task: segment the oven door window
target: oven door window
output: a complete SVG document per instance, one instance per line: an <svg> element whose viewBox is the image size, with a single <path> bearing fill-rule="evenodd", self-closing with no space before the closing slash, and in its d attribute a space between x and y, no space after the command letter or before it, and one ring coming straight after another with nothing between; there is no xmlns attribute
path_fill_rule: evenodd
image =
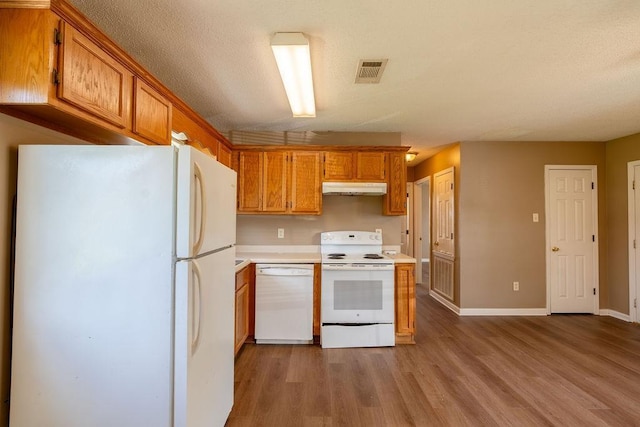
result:
<svg viewBox="0 0 640 427"><path fill-rule="evenodd" d="M383 284L382 280L334 280L334 298L333 300L334 310L382 310L383 306Z"/></svg>
<svg viewBox="0 0 640 427"><path fill-rule="evenodd" d="M321 309L321 322L325 324L340 324L393 323L394 315L394 270L388 270L382 271L378 270L322 270Z"/></svg>

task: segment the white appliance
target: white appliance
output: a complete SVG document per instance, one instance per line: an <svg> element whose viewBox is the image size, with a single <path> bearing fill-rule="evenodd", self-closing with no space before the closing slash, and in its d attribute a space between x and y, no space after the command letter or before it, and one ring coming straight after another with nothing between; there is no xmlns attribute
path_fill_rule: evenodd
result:
<svg viewBox="0 0 640 427"><path fill-rule="evenodd" d="M223 426L233 405L234 351L234 286L236 173L188 146L19 146L19 157L13 342L10 414L10 426L155 426Z"/></svg>
<svg viewBox="0 0 640 427"><path fill-rule="evenodd" d="M394 306L394 261L382 254L382 238L380 233L356 231L321 232L322 269L321 274L321 344L323 348L364 347L395 346Z"/></svg>
<svg viewBox="0 0 640 427"><path fill-rule="evenodd" d="M375 182L371 183L365 182L322 182L322 191L323 195L344 195L351 196L360 195L379 196L387 194L387 183L381 182Z"/></svg>
<svg viewBox="0 0 640 427"><path fill-rule="evenodd" d="M313 286L314 266L310 264L256 264L255 327L255 339L257 344L313 344Z"/></svg>

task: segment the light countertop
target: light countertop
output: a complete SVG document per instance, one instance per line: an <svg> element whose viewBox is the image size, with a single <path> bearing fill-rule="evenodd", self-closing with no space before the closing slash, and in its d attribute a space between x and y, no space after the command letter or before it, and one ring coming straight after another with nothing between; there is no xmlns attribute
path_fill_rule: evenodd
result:
<svg viewBox="0 0 640 427"><path fill-rule="evenodd" d="M416 259L404 254L393 254L395 255L386 254L389 258L393 259L395 263L416 263Z"/></svg>
<svg viewBox="0 0 640 427"><path fill-rule="evenodd" d="M269 247L263 246L238 246L236 252L236 260L241 262L236 265L236 273L251 263L279 263L284 264L321 263L321 255L318 247L310 246L273 246ZM386 255L397 263L416 263L416 259L404 254L398 254L391 255Z"/></svg>

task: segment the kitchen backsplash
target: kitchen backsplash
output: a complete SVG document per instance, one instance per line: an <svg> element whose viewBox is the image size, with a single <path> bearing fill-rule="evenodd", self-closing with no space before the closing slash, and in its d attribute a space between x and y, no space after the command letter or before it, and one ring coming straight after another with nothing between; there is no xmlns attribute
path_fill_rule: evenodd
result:
<svg viewBox="0 0 640 427"><path fill-rule="evenodd" d="M342 230L371 231L383 229L383 241L385 245L400 245L403 216L382 216L382 197L374 196L323 196L323 214L319 216L254 215L237 215L237 245L320 245L320 232ZM278 228L284 229L284 238L278 239Z"/></svg>

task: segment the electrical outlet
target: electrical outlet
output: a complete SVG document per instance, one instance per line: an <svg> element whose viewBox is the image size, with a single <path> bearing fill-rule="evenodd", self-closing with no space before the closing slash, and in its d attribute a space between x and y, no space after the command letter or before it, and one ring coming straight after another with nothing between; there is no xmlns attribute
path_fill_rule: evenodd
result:
<svg viewBox="0 0 640 427"><path fill-rule="evenodd" d="M533 222L535 223L539 222L539 214L537 213L533 213L532 216Z"/></svg>
<svg viewBox="0 0 640 427"><path fill-rule="evenodd" d="M519 283L518 281L514 281L513 284L513 291L519 291Z"/></svg>
<svg viewBox="0 0 640 427"><path fill-rule="evenodd" d="M278 228L277 233L278 240L279 239L283 239L284 237L284 229L282 228Z"/></svg>

